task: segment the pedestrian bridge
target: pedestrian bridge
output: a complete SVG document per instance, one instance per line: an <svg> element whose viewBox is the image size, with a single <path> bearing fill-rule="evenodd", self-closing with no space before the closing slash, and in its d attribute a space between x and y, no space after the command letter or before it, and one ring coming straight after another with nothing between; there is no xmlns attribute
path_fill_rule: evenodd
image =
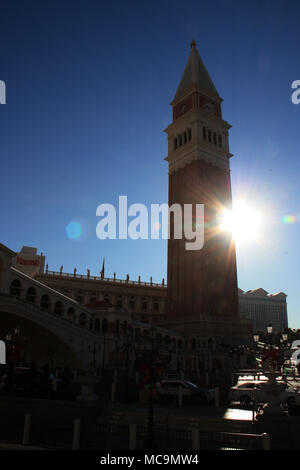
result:
<svg viewBox="0 0 300 470"><path fill-rule="evenodd" d="M87 368L92 362L91 351L96 343L98 353L101 347L102 335L94 330L94 314L83 305L19 271L11 265L6 274L5 283L1 285L0 300L0 308L1 322L0 337L4 340L11 331L18 327L22 334L26 336L26 349L33 355L35 350L40 358L47 362L58 362L62 365L69 363L76 367Z"/></svg>

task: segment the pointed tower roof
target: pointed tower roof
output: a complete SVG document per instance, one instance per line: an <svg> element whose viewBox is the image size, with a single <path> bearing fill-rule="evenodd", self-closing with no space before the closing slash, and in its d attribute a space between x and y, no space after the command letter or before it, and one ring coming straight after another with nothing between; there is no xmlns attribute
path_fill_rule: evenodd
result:
<svg viewBox="0 0 300 470"><path fill-rule="evenodd" d="M200 88L204 92L206 91L209 95L218 98L216 99L221 99L206 68L201 58L196 46L196 42L193 40L191 43L191 50L189 58L185 68L180 82L175 95L174 100L176 100L185 94L190 88L195 87Z"/></svg>

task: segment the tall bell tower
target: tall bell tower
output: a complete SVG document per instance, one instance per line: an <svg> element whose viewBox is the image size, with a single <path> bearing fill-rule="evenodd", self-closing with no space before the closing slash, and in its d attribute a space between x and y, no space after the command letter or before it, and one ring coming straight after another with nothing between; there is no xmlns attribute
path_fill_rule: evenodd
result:
<svg viewBox="0 0 300 470"><path fill-rule="evenodd" d="M232 156L229 150L228 137L229 124L222 119L222 101L202 60L196 47L196 43L192 40L190 55L174 98L171 104L173 109L173 121L165 131L168 136L168 154L167 159L169 167L169 206L175 203L183 204L204 204L204 247L199 250L186 250L185 241L172 238L172 218L170 226L171 236L168 243L168 318L189 317L231 318L239 319L235 245L230 234L221 230L219 217L222 210L231 208L232 202L229 161Z"/></svg>

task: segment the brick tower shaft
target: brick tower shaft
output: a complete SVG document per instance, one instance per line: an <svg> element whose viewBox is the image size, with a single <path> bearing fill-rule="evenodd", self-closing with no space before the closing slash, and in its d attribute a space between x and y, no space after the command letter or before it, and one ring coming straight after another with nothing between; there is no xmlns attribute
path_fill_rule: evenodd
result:
<svg viewBox="0 0 300 470"><path fill-rule="evenodd" d="M221 99L200 57L194 41L191 45L191 53L173 101L173 122L165 131L168 135L168 155L166 159L169 164L169 207L178 202L183 209L184 204L192 204L194 209L199 204L204 204L204 247L199 250L186 250L186 240L173 239L173 220L171 216L170 229L171 236L168 243L168 312L171 317L185 316L238 317L238 298L235 245L230 234L220 229L220 215L224 209L232 209L232 202L229 161L232 156L229 151L228 138L228 131L231 126L222 119Z"/></svg>

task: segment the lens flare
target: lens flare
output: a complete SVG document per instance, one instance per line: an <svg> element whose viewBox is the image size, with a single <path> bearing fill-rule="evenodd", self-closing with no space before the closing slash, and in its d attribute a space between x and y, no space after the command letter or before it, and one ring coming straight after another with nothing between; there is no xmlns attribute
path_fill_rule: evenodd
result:
<svg viewBox="0 0 300 470"><path fill-rule="evenodd" d="M66 233L69 239L76 240L78 240L82 235L82 227L80 223L79 222L71 221L66 227Z"/></svg>
<svg viewBox="0 0 300 470"><path fill-rule="evenodd" d="M282 217L282 223L287 224L292 224L296 223L297 219L295 215L289 214L291 215L286 215Z"/></svg>

